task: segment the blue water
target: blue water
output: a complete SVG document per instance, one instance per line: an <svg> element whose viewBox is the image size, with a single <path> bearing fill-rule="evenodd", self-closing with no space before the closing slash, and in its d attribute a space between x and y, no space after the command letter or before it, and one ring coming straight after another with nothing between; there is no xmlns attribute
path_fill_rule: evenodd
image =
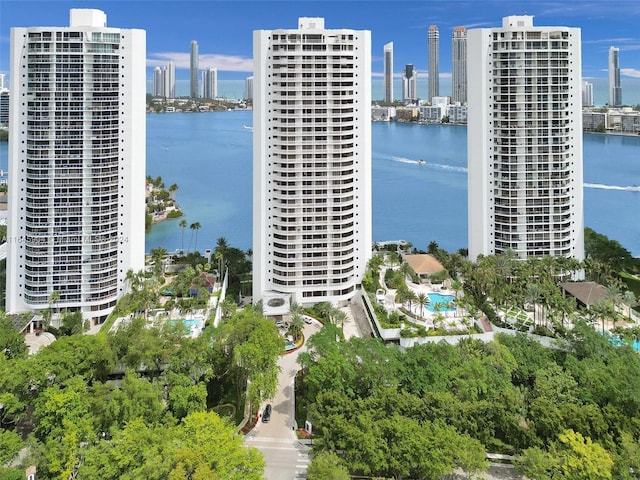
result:
<svg viewBox="0 0 640 480"><path fill-rule="evenodd" d="M620 338L607 335L612 344L616 346L620 346L626 344L626 342ZM634 350L640 352L640 341L636 340L633 340L630 345L631 345Z"/></svg>
<svg viewBox="0 0 640 480"><path fill-rule="evenodd" d="M403 238L424 250L432 239L452 252L467 245L467 221L466 126L419 125L375 122L372 126L373 148L372 176L373 188L373 241ZM233 245L243 249L252 248L252 153L251 132L242 125L252 125L252 111L233 111L195 114L151 114L147 116L148 150L147 172L152 176L161 175L167 183L177 182L180 186L177 197L186 214L187 223L200 222L202 227L198 234L198 249L213 247L217 238L223 236ZM640 185L640 138L598 135L584 135L584 167L585 191L585 224L619 241L635 255L640 255L640 192L610 189L620 187ZM171 250L181 247L182 232L176 220L154 226L147 238L147 251L161 245ZM192 232L187 228L184 233L184 247L188 247ZM417 165L419 159L425 159L425 165Z"/></svg>
<svg viewBox="0 0 640 480"><path fill-rule="evenodd" d="M200 221L201 229L196 232L186 228L183 233L176 219L155 225L146 237L146 251L162 245L169 250L182 249L184 233L184 248L214 248L217 238L226 237L230 244L245 250L252 247L252 133L242 125L252 125L252 111L225 112L147 115L147 173L152 176L162 176L166 184L178 183L177 200L185 212L188 224ZM425 250L432 239L450 252L467 246L466 126L418 125L376 122L372 124L373 241L404 239ZM618 189L640 185L640 137L593 135L584 135L585 224L599 232L617 240L635 255L640 257L640 192ZM0 169L7 169L7 145L0 142ZM425 159L425 165L417 165L419 159Z"/></svg>
<svg viewBox="0 0 640 480"><path fill-rule="evenodd" d="M430 302L425 305L426 310L432 312L436 312L436 303L440 306L438 311L443 312L456 310L455 306L449 304L454 300L455 297L451 295L444 295L436 293L427 293L428 297L430 298ZM449 307L445 308L446 305L449 305Z"/></svg>
<svg viewBox="0 0 640 480"><path fill-rule="evenodd" d="M201 320L199 319L182 319L178 320L171 320L169 324L174 325L178 323L176 322L182 322L187 328L191 330L193 327L197 327L201 324Z"/></svg>

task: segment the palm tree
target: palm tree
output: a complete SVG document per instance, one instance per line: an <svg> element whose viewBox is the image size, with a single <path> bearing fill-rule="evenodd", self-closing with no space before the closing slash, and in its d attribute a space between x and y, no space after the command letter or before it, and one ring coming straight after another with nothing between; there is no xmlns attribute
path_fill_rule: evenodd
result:
<svg viewBox="0 0 640 480"><path fill-rule="evenodd" d="M179 226L182 230L182 238L181 249L184 253L184 231L187 226L187 223L185 219L183 219L179 222Z"/></svg>
<svg viewBox="0 0 640 480"><path fill-rule="evenodd" d="M302 315L304 309L301 305L294 301L290 303L290 307L289 309L292 316L298 315Z"/></svg>
<svg viewBox="0 0 640 480"><path fill-rule="evenodd" d="M196 236L194 246L194 251L197 251L197 245L198 231L201 227L201 224L198 222L196 222L192 224L190 228L193 228L195 231Z"/></svg>
<svg viewBox="0 0 640 480"><path fill-rule="evenodd" d="M412 269L408 262L404 261L401 265L399 269L400 273L403 275L403 279L406 283L406 279L408 276L411 280L411 275Z"/></svg>
<svg viewBox="0 0 640 480"><path fill-rule="evenodd" d="M340 323L340 327L342 328L344 327L344 323L348 318L347 314L343 310L337 309L335 309L332 313L332 323L337 326L339 321Z"/></svg>
<svg viewBox="0 0 640 480"><path fill-rule="evenodd" d="M615 308L611 300L605 297L605 298L600 300L593 304L589 307L589 311L592 321L596 322L599 317L602 323L602 333L606 332L605 331L605 322L607 318L615 319L616 311L615 313Z"/></svg>
<svg viewBox="0 0 640 480"><path fill-rule="evenodd" d="M179 186L175 183L173 183L173 184L169 186L168 191L172 199L175 200L175 192L178 190Z"/></svg>
<svg viewBox="0 0 640 480"><path fill-rule="evenodd" d="M417 295L417 299L421 307L419 314L421 319L424 319L424 308L429 301L429 297L424 293L421 293Z"/></svg>
<svg viewBox="0 0 640 480"><path fill-rule="evenodd" d="M331 315L333 310L333 306L330 302L324 301L326 302L320 302L315 305L315 310L321 318L325 321L330 323L332 319Z"/></svg>
<svg viewBox="0 0 640 480"><path fill-rule="evenodd" d="M50 294L48 299L49 303L49 307L44 313L45 324L45 328L48 328L51 322L54 304L55 305L58 303L60 298L60 294L58 290L53 290Z"/></svg>
<svg viewBox="0 0 640 480"><path fill-rule="evenodd" d="M187 250L190 251L190 249L191 243L193 239L193 235L196 230L196 223L198 222L193 222L195 223L190 224L189 229L190 227L191 233L189 244Z"/></svg>
<svg viewBox="0 0 640 480"><path fill-rule="evenodd" d="M636 305L637 305L638 300L633 292L629 290L626 290L623 297L624 302L628 307L628 317L630 321L631 319L631 309Z"/></svg>
<svg viewBox="0 0 640 480"><path fill-rule="evenodd" d="M413 291L409 289L406 296L406 301L408 302L409 306L409 310L412 314L413 313L412 309L413 303L414 302L418 300L418 298L414 291Z"/></svg>
<svg viewBox="0 0 640 480"><path fill-rule="evenodd" d="M527 283L525 291L525 301L532 304L533 308L534 316L534 325L535 325L537 317L536 311L538 302L542 293L539 285L535 283Z"/></svg>
<svg viewBox="0 0 640 480"><path fill-rule="evenodd" d="M157 277L161 277L163 273L163 267L162 262L163 258L167 255L167 250L163 247L158 247L151 250L151 255L153 262L153 267L154 273Z"/></svg>
<svg viewBox="0 0 640 480"><path fill-rule="evenodd" d="M216 242L216 246L214 252L214 256L218 261L218 269L219 275L223 276L222 268L224 264L224 259L229 247L227 239L224 237L219 237Z"/></svg>
<svg viewBox="0 0 640 480"><path fill-rule="evenodd" d="M228 296L226 296L224 300L220 304L222 316L225 318L229 317L236 311L237 307L236 303Z"/></svg>
<svg viewBox="0 0 640 480"><path fill-rule="evenodd" d="M298 339L302 333L303 327L304 325L302 315L298 314L294 314L290 322L288 332L294 337L294 341Z"/></svg>

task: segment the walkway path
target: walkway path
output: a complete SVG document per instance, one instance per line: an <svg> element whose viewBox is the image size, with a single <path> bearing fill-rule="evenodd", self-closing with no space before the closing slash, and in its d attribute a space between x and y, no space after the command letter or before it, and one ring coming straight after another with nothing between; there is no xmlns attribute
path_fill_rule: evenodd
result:
<svg viewBox="0 0 640 480"><path fill-rule="evenodd" d="M270 480L283 480L302 479L306 478L306 471L309 461L308 448L299 443L295 434L294 395L294 380L299 367L297 360L298 355L306 350L306 343L300 349L280 357L278 364L281 368L278 380L279 384L277 394L270 402L273 407L269 423L259 422L254 429L245 436L245 444L258 448L263 454L266 462L265 479ZM311 324L306 324L303 331L305 339L320 330L321 325L315 321ZM263 404L261 411L265 408Z"/></svg>

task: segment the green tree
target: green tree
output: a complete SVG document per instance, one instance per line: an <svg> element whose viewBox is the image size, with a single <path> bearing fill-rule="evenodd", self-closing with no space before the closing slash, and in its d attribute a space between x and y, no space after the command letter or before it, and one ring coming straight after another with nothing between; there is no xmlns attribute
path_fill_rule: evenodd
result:
<svg viewBox="0 0 640 480"><path fill-rule="evenodd" d="M295 340L296 340L302 335L302 331L304 326L304 323L302 315L297 313L292 316L290 321L288 330Z"/></svg>
<svg viewBox="0 0 640 480"><path fill-rule="evenodd" d="M0 429L0 467L14 459L23 446L22 440L19 434L10 430Z"/></svg>
<svg viewBox="0 0 640 480"><path fill-rule="evenodd" d="M68 335L74 335L83 333L85 329L85 324L84 320L80 311L74 312L67 312L63 313L62 318L62 324L60 330L63 334Z"/></svg>
<svg viewBox="0 0 640 480"><path fill-rule="evenodd" d="M307 470L307 480L349 480L351 477L341 458L334 453L326 452L321 452L314 456Z"/></svg>
<svg viewBox="0 0 640 480"><path fill-rule="evenodd" d="M612 478L613 461L611 456L604 448L587 437L583 437L580 433L572 430L567 430L558 436L558 440L552 443L547 453L536 447L525 450L517 459L515 464L517 470L531 478L540 479L557 479L564 478L572 480L608 480Z"/></svg>
<svg viewBox="0 0 640 480"><path fill-rule="evenodd" d="M0 313L0 351L7 359L20 358L25 358L28 352L28 348L24 341L24 336L17 331L10 320Z"/></svg>
<svg viewBox="0 0 640 480"><path fill-rule="evenodd" d="M171 429L148 424L141 418L136 418L129 422L122 430L118 430L109 441L103 440L87 448L84 453L82 462L78 470L78 478L99 478L105 480L133 479L142 478L153 480L163 480L167 478L170 468L170 458L168 454L168 447L169 437L172 433Z"/></svg>
<svg viewBox="0 0 640 480"><path fill-rule="evenodd" d="M264 461L261 453L254 448L247 447L243 444L242 437L238 436L232 426L224 422L217 414L209 412L198 412L185 417L175 429L170 441L172 446L169 451L171 465L168 480L195 479L213 479L262 480L264 471Z"/></svg>
<svg viewBox="0 0 640 480"><path fill-rule="evenodd" d="M195 236L194 251L197 251L197 246L198 232L201 227L201 224L198 222L194 222L194 223L190 225L190 229L194 230L195 232Z"/></svg>
<svg viewBox="0 0 640 480"><path fill-rule="evenodd" d="M254 410L264 399L272 397L276 392L279 370L277 361L284 348L284 340L274 323L265 319L261 314L250 307L238 310L215 331L216 341L214 347L228 363L224 369L231 375L235 376L234 382L237 389L238 407L240 407L240 400L247 387L247 381L250 380L249 387L248 400Z"/></svg>
<svg viewBox="0 0 640 480"><path fill-rule="evenodd" d="M178 224L182 231L181 251L185 252L184 251L184 232L187 226L187 221L184 219L182 219Z"/></svg>
<svg viewBox="0 0 640 480"><path fill-rule="evenodd" d="M181 419L192 413L206 410L207 391L205 383L200 383L194 384L187 376L181 375L173 375L171 380L172 384L169 389L168 400L168 406L170 410L177 419Z"/></svg>

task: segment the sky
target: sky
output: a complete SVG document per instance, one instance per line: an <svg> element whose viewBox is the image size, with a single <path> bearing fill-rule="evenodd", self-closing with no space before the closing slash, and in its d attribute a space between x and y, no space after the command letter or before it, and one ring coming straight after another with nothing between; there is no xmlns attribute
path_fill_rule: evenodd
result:
<svg viewBox="0 0 640 480"><path fill-rule="evenodd" d="M176 78L188 79L189 47L192 40L199 41L200 68L217 67L219 80L244 79L252 72L252 31L261 29L296 28L298 17L325 17L325 28L346 28L372 31L372 76L381 78L383 69L383 45L389 42L394 42L394 70L399 77L405 64L414 64L421 75L427 72L427 32L429 25L437 25L440 33L440 76L451 76L451 34L454 27L483 28L500 26L502 17L509 15L534 15L534 25L579 27L582 31L583 78L606 77L608 49L611 45L620 48L621 78L640 78L640 0L597 1L575 0L554 1L492 0L461 1L445 0L354 0L350 1L330 0L251 1L247 0L136 0L69 0L0 0L0 73L9 74L9 39L11 26L68 26L70 8L98 8L107 13L107 26L123 28L138 28L146 30L148 77L155 66L165 66L171 59L176 65Z"/></svg>

